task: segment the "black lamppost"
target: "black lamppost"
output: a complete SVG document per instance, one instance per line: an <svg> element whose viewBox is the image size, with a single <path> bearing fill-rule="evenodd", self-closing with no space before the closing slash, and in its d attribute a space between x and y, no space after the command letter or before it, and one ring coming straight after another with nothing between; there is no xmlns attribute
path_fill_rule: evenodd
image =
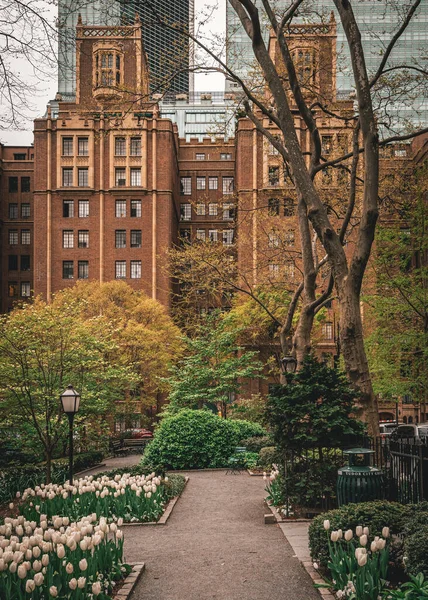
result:
<svg viewBox="0 0 428 600"><path fill-rule="evenodd" d="M297 366L297 362L296 358L290 355L286 355L280 360L283 370L285 374L290 373L295 373Z"/></svg>
<svg viewBox="0 0 428 600"><path fill-rule="evenodd" d="M67 389L62 393L60 397L64 413L66 413L69 421L69 481L71 487L73 484L73 422L75 414L78 412L80 403L80 396L74 389L72 385L68 385Z"/></svg>

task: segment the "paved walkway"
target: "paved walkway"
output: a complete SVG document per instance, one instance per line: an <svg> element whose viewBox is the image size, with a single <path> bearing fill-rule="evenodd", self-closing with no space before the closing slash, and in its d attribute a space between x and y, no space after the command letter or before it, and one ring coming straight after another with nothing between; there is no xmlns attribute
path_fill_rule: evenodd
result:
<svg viewBox="0 0 428 600"><path fill-rule="evenodd" d="M264 486L262 478L246 475L225 475L224 471L189 472L190 479L166 526L124 527L126 560L131 563L145 561L146 570L132 595L133 600L319 600L318 592L313 588L311 580L300 564L278 525L265 525L263 517L266 510L263 504Z"/></svg>

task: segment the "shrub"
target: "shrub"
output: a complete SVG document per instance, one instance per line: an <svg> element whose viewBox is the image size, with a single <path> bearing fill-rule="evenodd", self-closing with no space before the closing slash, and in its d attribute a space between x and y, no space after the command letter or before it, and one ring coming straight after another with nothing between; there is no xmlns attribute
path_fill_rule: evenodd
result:
<svg viewBox="0 0 428 600"><path fill-rule="evenodd" d="M245 447L249 452L260 452L263 448L268 447L272 445L272 439L268 436L254 436L242 439L239 443L240 445Z"/></svg>
<svg viewBox="0 0 428 600"><path fill-rule="evenodd" d="M260 424L249 421L243 420L227 420L229 426L233 428L236 432L237 437L235 442L238 444L243 440L250 437L260 437L265 436L266 432Z"/></svg>
<svg viewBox="0 0 428 600"><path fill-rule="evenodd" d="M234 451L240 440L249 435L253 435L259 430L263 431L260 426L242 421L237 425L238 421L225 420L207 411L199 410L184 409L178 413L164 417L156 431L154 438L144 454L141 465L155 468L180 469L211 468L227 466L227 461Z"/></svg>
<svg viewBox="0 0 428 600"><path fill-rule="evenodd" d="M185 477L182 475L173 473L173 474L168 475L168 481L162 481L162 485L165 487L166 496L168 500L180 495L185 487L186 483Z"/></svg>
<svg viewBox="0 0 428 600"><path fill-rule="evenodd" d="M346 505L338 509L333 510L320 515L313 520L309 528L309 545L312 559L326 568L329 558L327 535L323 525L324 520L329 519L332 529L341 529L344 531L348 529L355 529L358 525L370 527L370 535L381 535L383 527L388 526L392 534L397 534L403 531L407 509L406 507L394 502L378 501Z"/></svg>
<svg viewBox="0 0 428 600"><path fill-rule="evenodd" d="M269 447L264 447L260 450L259 455L258 462L258 466L264 469L269 470L272 468L272 464L280 462L280 456L278 451L276 447L272 446L267 446Z"/></svg>
<svg viewBox="0 0 428 600"><path fill-rule="evenodd" d="M428 577L428 525L425 525L418 528L419 529L410 535L405 536L404 541L404 563L406 571L408 574L415 576L419 573L423 573L424 577Z"/></svg>

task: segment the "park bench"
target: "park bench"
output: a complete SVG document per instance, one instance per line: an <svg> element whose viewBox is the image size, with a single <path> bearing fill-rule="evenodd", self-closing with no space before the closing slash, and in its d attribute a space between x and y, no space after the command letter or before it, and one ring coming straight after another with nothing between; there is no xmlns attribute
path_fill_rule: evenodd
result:
<svg viewBox="0 0 428 600"><path fill-rule="evenodd" d="M246 447L236 447L233 455L229 458L228 463L228 467L225 474L231 473L232 474L239 474L241 471L246 469L246 456L245 458Z"/></svg>
<svg viewBox="0 0 428 600"><path fill-rule="evenodd" d="M128 448L124 446L123 441L122 439L111 439L109 445L110 445L110 449L114 455L114 456L126 454L128 452Z"/></svg>
<svg viewBox="0 0 428 600"><path fill-rule="evenodd" d="M153 438L146 438L142 437L144 438L124 438L123 441L124 446L129 450L138 448L140 449L144 449L147 444Z"/></svg>

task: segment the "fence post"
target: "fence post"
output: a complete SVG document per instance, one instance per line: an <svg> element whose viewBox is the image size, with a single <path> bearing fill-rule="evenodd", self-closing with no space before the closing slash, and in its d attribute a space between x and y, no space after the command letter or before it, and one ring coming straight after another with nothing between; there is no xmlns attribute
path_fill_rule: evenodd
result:
<svg viewBox="0 0 428 600"><path fill-rule="evenodd" d="M423 477L424 479L423 459L424 461L423 452L423 448L421 444L419 447L419 496L419 501L423 501L425 499L424 496L424 484Z"/></svg>

